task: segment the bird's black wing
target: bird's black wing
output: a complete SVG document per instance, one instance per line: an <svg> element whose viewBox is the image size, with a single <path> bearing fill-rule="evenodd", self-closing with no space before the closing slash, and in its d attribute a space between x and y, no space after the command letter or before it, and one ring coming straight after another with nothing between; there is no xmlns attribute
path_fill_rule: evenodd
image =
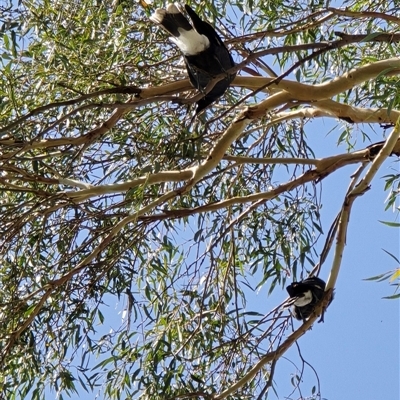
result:
<svg viewBox="0 0 400 400"><path fill-rule="evenodd" d="M317 277L311 277L306 279L299 282L294 282L288 286L286 289L290 297L294 297L298 296L307 291L310 290L317 293L324 292L326 284L323 280Z"/></svg>

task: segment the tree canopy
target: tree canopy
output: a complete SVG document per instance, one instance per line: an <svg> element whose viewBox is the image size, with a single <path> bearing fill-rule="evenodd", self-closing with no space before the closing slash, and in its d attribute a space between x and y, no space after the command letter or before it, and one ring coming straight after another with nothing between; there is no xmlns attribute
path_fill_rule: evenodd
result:
<svg viewBox="0 0 400 400"><path fill-rule="evenodd" d="M274 370L282 355L317 320L328 303L340 271L349 218L359 196L367 195L370 183L386 158L400 155L400 45L400 17L395 1L357 0L335 4L328 1L204 1L190 4L200 16L214 25L233 56L238 74L226 94L203 114L193 119L194 102L203 95L191 87L179 49L148 19L152 12L165 3L140 1L7 0L0 7L1 50L0 55L1 262L0 267L0 392L4 398L48 399L48 387L64 398L79 390L111 399L261 398L274 388ZM326 295L312 317L294 329L287 309L279 305L261 314L247 306L247 297L263 286L271 293L321 270L328 283ZM321 224L322 207L320 193L326 177L349 165L355 166L341 210L328 227ZM326 118L336 122L337 143L346 143L348 151L339 155L334 147L329 157L317 158L312 145L310 121ZM386 175L387 209L395 208L400 175ZM399 271L389 271L376 279L397 279ZM117 303L123 312L117 319L112 311ZM329 253L334 255L332 265L324 264ZM321 392L312 390L309 398L320 398Z"/></svg>

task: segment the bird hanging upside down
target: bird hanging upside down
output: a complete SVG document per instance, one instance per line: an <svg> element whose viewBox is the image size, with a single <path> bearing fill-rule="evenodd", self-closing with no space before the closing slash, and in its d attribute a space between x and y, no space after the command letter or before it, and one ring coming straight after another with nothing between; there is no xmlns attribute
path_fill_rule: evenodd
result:
<svg viewBox="0 0 400 400"><path fill-rule="evenodd" d="M149 19L159 25L173 36L169 39L178 46L184 56L186 66L189 76L191 84L200 91L204 92L208 84L212 79L221 74L225 74L203 98L197 102L196 114L198 114L217 99L223 95L236 75L236 73L227 73L235 64L231 55L214 29L209 23L202 21L189 5L185 5L185 9L192 22L193 27L180 10L179 4L170 4L164 9L157 9Z"/></svg>
<svg viewBox="0 0 400 400"><path fill-rule="evenodd" d="M290 299L288 304L293 306L292 309L292 313L295 318L299 320L304 320L310 317L315 308L316 304L321 300L324 294L326 284L323 280L317 277L310 277L299 282L294 282L288 286L286 289L291 299Z"/></svg>

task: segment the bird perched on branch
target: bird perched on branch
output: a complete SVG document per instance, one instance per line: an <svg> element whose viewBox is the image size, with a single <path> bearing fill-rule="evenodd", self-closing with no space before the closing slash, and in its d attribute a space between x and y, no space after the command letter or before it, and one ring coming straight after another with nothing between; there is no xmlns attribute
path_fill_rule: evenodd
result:
<svg viewBox="0 0 400 400"><path fill-rule="evenodd" d="M326 284L323 280L317 277L310 277L298 282L294 282L288 286L286 289L291 299L289 300L288 305L292 305L292 313L297 320L306 320L313 312L316 304L322 299L325 289Z"/></svg>
<svg viewBox="0 0 400 400"><path fill-rule="evenodd" d="M164 9L157 9L149 19L159 25L171 35L170 40L178 46L184 56L186 66L189 76L191 84L200 91L204 93L207 86L213 79L219 75L224 74L221 80L217 81L210 91L204 95L202 99L197 102L196 114L198 114L208 106L222 96L234 78L237 73L227 73L227 71L235 65L232 57L213 27L209 23L202 20L198 16L189 5L185 5L185 9L191 20L191 25L187 19L181 11L178 4L170 4Z"/></svg>

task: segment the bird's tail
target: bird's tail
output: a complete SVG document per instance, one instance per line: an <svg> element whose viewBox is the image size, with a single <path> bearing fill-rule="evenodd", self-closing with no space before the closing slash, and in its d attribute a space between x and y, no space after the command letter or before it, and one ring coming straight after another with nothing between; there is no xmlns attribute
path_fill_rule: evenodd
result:
<svg viewBox="0 0 400 400"><path fill-rule="evenodd" d="M177 5L173 4L169 4L166 9L156 9L150 18L150 20L159 25L168 32L172 37L169 39L176 44L185 55L196 55L208 48L210 44L208 38L204 35L197 32L181 12Z"/></svg>
<svg viewBox="0 0 400 400"><path fill-rule="evenodd" d="M179 28L183 30L188 31L192 30L193 28L188 21L175 4L169 4L166 9L157 8L150 18L154 23L162 26L168 33L175 37L179 37L181 34Z"/></svg>

